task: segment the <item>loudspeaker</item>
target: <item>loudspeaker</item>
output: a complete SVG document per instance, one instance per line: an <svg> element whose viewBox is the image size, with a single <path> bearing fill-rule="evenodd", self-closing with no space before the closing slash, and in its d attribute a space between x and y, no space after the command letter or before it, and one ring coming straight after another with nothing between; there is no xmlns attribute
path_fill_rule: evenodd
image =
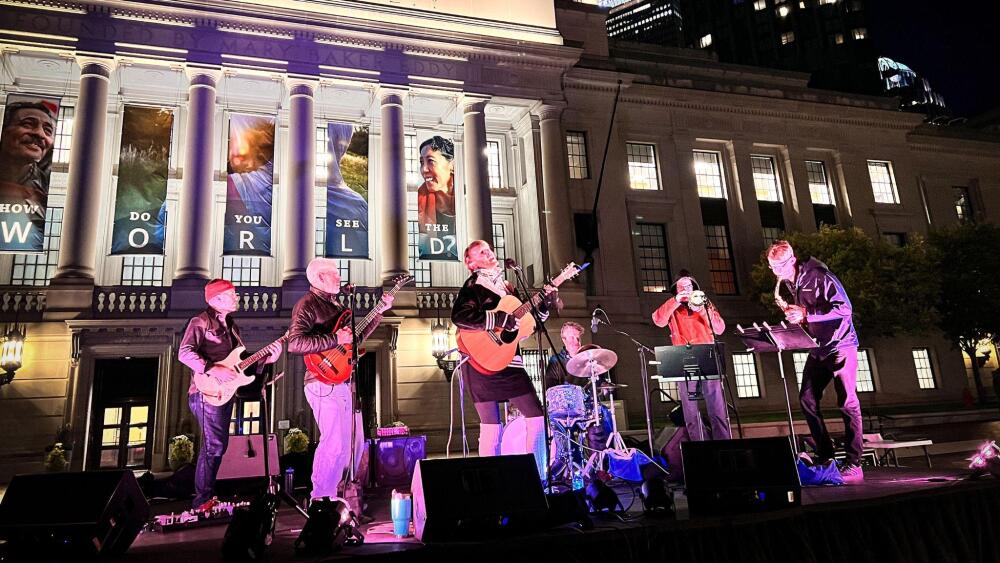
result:
<svg viewBox="0 0 1000 563"><path fill-rule="evenodd" d="M0 504L0 537L6 538L14 554L38 559L43 554L59 557L76 558L97 555L115 555L124 554L150 517L150 509L131 470L26 474L14 476Z"/></svg>
<svg viewBox="0 0 1000 563"><path fill-rule="evenodd" d="M755 512L799 506L801 502L801 487L793 453L787 436L736 440L721 440L698 442L682 442L681 447L688 502L692 516Z"/></svg>
<svg viewBox="0 0 1000 563"><path fill-rule="evenodd" d="M684 478L684 472L681 453L681 443L690 440L685 426L681 426L673 429L673 432L660 450L661 456L667 461L668 467L668 473L667 480L674 483L683 482Z"/></svg>
<svg viewBox="0 0 1000 563"><path fill-rule="evenodd" d="M217 476L217 480L264 477L264 452L263 448L264 436L257 434L252 435L230 436L227 450L222 459ZM268 438L269 474L273 476L280 474L280 464L278 453L276 436L269 433Z"/></svg>
<svg viewBox="0 0 1000 563"><path fill-rule="evenodd" d="M528 454L490 457L421 460L417 463L411 487L416 538L425 542L474 539L515 533L527 529L538 529L546 519L547 505L533 456Z"/></svg>
<svg viewBox="0 0 1000 563"><path fill-rule="evenodd" d="M411 483L415 467L418 461L426 457L426 436L400 436L396 437L383 437L374 441L377 452L375 459L375 487L389 487L406 486Z"/></svg>

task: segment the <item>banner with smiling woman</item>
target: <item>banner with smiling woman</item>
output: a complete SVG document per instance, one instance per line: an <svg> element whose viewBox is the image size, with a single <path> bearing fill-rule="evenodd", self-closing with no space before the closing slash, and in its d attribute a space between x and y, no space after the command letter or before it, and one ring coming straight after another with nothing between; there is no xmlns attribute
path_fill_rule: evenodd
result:
<svg viewBox="0 0 1000 563"><path fill-rule="evenodd" d="M434 136L422 142L419 148L420 171L423 182L418 189L418 247L420 260L458 261L454 176L455 172L455 157L453 141L439 136Z"/></svg>
<svg viewBox="0 0 1000 563"><path fill-rule="evenodd" d="M369 130L367 126L357 126L346 123L329 122L327 126L327 199L325 256L336 258L369 258L368 154Z"/></svg>
<svg viewBox="0 0 1000 563"><path fill-rule="evenodd" d="M51 169L60 99L20 94L8 94L3 115L2 130L0 134L0 251L15 252L42 252L43 246L46 212L48 200Z"/></svg>
<svg viewBox="0 0 1000 563"><path fill-rule="evenodd" d="M227 176L227 192L223 251L224 255L240 255L269 256L271 252L271 234L275 129L274 117L234 114L230 116Z"/></svg>
<svg viewBox="0 0 1000 563"><path fill-rule="evenodd" d="M111 251L112 255L141 254L163 254L166 213L166 200L171 132L173 123L173 111L167 108L125 106L124 111Z"/></svg>

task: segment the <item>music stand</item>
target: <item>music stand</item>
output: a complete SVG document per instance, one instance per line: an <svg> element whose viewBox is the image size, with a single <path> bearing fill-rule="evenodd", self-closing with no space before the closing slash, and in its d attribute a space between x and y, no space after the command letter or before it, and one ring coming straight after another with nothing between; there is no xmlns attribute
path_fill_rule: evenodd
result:
<svg viewBox="0 0 1000 563"><path fill-rule="evenodd" d="M788 389L782 356L783 351L804 351L817 348L818 344L800 324L788 324L782 321L780 326L771 326L764 322L762 327L756 324L751 328L744 328L738 324L735 333L743 342L748 352L757 353L776 352L778 356L779 372L786 402L786 411L790 437L795 455L799 453Z"/></svg>
<svg viewBox="0 0 1000 563"><path fill-rule="evenodd" d="M657 365L657 376L662 380L670 382L681 382L719 380L725 374L720 372L721 363L717 361L716 352L716 344L689 344L674 346L659 346L654 349ZM718 343L718 349L719 357L724 357L724 343Z"/></svg>

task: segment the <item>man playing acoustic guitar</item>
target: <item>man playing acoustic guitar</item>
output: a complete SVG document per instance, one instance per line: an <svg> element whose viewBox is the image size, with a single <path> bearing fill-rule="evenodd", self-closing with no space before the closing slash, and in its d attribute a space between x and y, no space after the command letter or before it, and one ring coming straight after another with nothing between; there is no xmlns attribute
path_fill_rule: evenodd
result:
<svg viewBox="0 0 1000 563"><path fill-rule="evenodd" d="M519 352L504 369L491 375L482 373L469 362L463 365L463 373L480 420L479 456L499 456L501 428L498 402L508 400L524 415L526 428L526 451L533 453L540 476L545 477L546 449L543 410L530 378L524 367L523 359ZM452 320L459 329L477 331L490 331L498 327L513 331L518 328L520 321L515 315L492 311L504 295L517 295L513 288L505 281L503 269L499 267L495 253L485 240L472 241L465 251L465 263L471 274L458 293L452 312ZM543 319L548 317L548 308L544 300L538 308ZM544 292L551 295L555 287L546 284Z"/></svg>
<svg viewBox="0 0 1000 563"><path fill-rule="evenodd" d="M237 347L243 345L239 329L230 315L238 308L238 298L233 283L223 279L214 279L205 286L205 298L209 308L189 320L179 347L178 359L197 374L209 372L215 363L225 359ZM214 488L219 467L228 446L230 424L233 408L232 398L220 406L210 404L196 386L193 377L189 389L189 407L202 430L203 436L197 460L195 478L196 496L192 505L197 509L209 510L215 502ZM268 345L269 356L259 362L256 370L252 367L245 371L253 373L262 365L277 362L282 350L280 341ZM226 376L215 371L214 377L221 378ZM238 375L234 370L229 377L234 378Z"/></svg>
<svg viewBox="0 0 1000 563"><path fill-rule="evenodd" d="M338 487L350 462L352 407L350 379L336 384L325 383L313 370L307 370L304 381L304 391L320 432L319 444L315 452L312 475L312 500L338 496ZM336 296L341 291L341 280L336 260L325 258L314 258L307 267L307 277L311 286L310 291L299 300L293 308L288 341L289 353L302 355L320 353L341 346L352 345L352 338L348 315L344 314L346 308L337 301ZM381 300L376 306L377 315L358 338L359 344L372 333L381 319L381 313L389 309L393 301L392 295L384 293ZM359 419L355 423L357 440L363 439Z"/></svg>

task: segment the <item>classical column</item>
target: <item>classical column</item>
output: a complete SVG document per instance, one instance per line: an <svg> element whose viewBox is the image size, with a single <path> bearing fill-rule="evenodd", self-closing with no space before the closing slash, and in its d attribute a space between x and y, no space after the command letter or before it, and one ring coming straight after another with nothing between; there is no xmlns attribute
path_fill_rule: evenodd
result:
<svg viewBox="0 0 1000 563"><path fill-rule="evenodd" d="M285 283L305 281L306 267L314 255L315 221L314 205L315 163L314 93L317 82L313 80L289 79L290 110L288 140L288 162L285 182L286 202L284 218L285 224L285 237L282 245L285 258L283 278Z"/></svg>
<svg viewBox="0 0 1000 563"><path fill-rule="evenodd" d="M385 281L397 275L408 273L407 248L406 172L405 167L405 142L403 116L403 91L396 89L383 89L380 96L381 120L380 140L379 225L379 234L381 253L381 278Z"/></svg>
<svg viewBox="0 0 1000 563"><path fill-rule="evenodd" d="M94 57L81 57L77 59L81 69L79 92L74 123L74 131L70 153L69 176L63 218L63 236L61 240L58 267L53 279L53 285L94 285L97 233L100 228L99 215L101 196L101 177L105 170L104 155L107 142L105 135L107 120L108 92L110 75L115 65L114 60Z"/></svg>
<svg viewBox="0 0 1000 563"><path fill-rule="evenodd" d="M563 155L564 147L560 118L564 105L544 103L532 108L532 113L538 117L540 128L540 147L542 155L543 193L544 194L543 213L545 220L545 234L548 240L548 274L554 274L560 271L573 257L572 239L573 219L567 188L566 173L566 161Z"/></svg>
<svg viewBox="0 0 1000 563"><path fill-rule="evenodd" d="M174 276L175 281L188 282L194 285L211 278L210 248L213 239L212 224L213 185L214 159L216 85L222 74L218 69L198 67L188 67L186 71L189 77L187 121L184 134L185 146L183 173L179 202L179 231L176 268Z"/></svg>
<svg viewBox="0 0 1000 563"><path fill-rule="evenodd" d="M485 116L486 100L470 97L463 101L464 122L463 127L464 163L464 176L466 187L467 228L468 240L484 240L493 244L492 230L492 206L488 172L488 163L486 153L486 131Z"/></svg>

